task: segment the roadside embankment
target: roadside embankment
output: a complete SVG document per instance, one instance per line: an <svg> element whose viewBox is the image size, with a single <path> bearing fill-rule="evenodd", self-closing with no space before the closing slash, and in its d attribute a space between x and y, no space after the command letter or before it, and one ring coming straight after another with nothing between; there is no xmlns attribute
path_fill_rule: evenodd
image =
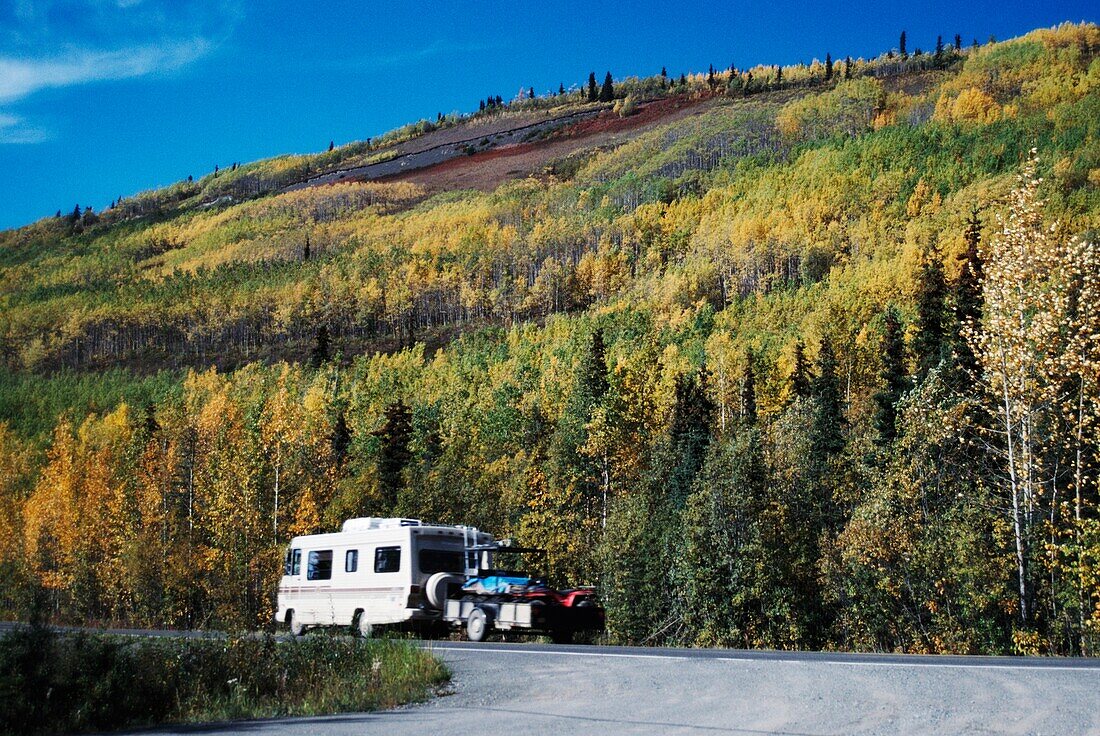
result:
<svg viewBox="0 0 1100 736"><path fill-rule="evenodd" d="M61 633L29 626L0 637L0 733L20 734L85 732L172 723L189 723L293 715L311 715L371 711L423 700L450 677L448 670L438 659L409 642L316 635L292 641L250 636L218 638L144 638L93 633Z"/></svg>

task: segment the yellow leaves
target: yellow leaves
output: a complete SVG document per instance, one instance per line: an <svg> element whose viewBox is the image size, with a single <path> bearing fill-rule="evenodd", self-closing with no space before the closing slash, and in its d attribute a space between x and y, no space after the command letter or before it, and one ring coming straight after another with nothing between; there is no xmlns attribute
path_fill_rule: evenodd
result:
<svg viewBox="0 0 1100 736"><path fill-rule="evenodd" d="M594 299L604 299L623 290L626 286L630 277L630 269L626 255L616 248L604 248L598 252L586 251L576 266L575 278L587 295Z"/></svg>
<svg viewBox="0 0 1100 736"><path fill-rule="evenodd" d="M907 215L911 218L915 218L925 213L932 214L939 210L942 202L939 192L932 187L921 177L907 203L906 209Z"/></svg>
<svg viewBox="0 0 1100 736"><path fill-rule="evenodd" d="M92 565L119 548L122 537L129 532L127 525L130 510L126 506L124 487L129 480L127 452L132 433L128 407L123 403L114 411L101 418L89 416L74 435L71 425L64 421L56 428L46 464L33 491L24 508L24 541L28 560L44 585L51 588L67 588L75 573L77 565Z"/></svg>
<svg viewBox="0 0 1100 736"><path fill-rule="evenodd" d="M1023 656L1037 656L1042 654L1043 644L1042 637L1038 631L1015 628L1012 633L1013 649L1015 654Z"/></svg>
<svg viewBox="0 0 1100 736"><path fill-rule="evenodd" d="M896 110L888 109L877 114L872 121L872 128L877 131L883 128L897 123L897 114Z"/></svg>
<svg viewBox="0 0 1100 736"><path fill-rule="evenodd" d="M954 97L946 90L941 96L936 105L935 119L947 122L989 124L997 121L1002 116L1002 109L992 97L981 89L974 87L966 87Z"/></svg>
<svg viewBox="0 0 1100 736"><path fill-rule="evenodd" d="M1100 48L1100 27L1093 23L1079 23L1064 22L1053 28L1044 28L1033 31L1026 35L1036 38L1047 48L1053 50L1067 49L1073 51L1077 51Z"/></svg>
<svg viewBox="0 0 1100 736"><path fill-rule="evenodd" d="M886 106L883 88L877 80L865 77L839 82L834 89L820 94L803 97L786 104L777 115L776 124L781 134L790 139L806 140L841 132L851 136L858 135L870 129L876 115Z"/></svg>
<svg viewBox="0 0 1100 736"><path fill-rule="evenodd" d="M316 494L312 488L306 488L299 497L293 512L293 520L288 530L289 536L297 536L313 534L322 531L321 515L316 498Z"/></svg>

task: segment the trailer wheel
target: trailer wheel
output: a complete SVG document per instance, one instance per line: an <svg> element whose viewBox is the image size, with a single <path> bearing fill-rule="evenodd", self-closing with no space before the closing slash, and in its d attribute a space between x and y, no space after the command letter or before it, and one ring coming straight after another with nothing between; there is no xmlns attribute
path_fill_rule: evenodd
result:
<svg viewBox="0 0 1100 736"><path fill-rule="evenodd" d="M474 608L470 613L467 619L466 626L468 639L473 642L479 642L483 641L487 633L489 623L488 618L484 610L480 608Z"/></svg>
<svg viewBox="0 0 1100 736"><path fill-rule="evenodd" d="M301 622L297 615L296 611L292 609L287 613L287 621L291 635L295 637L299 637L303 635L305 631L305 627Z"/></svg>
<svg viewBox="0 0 1100 736"><path fill-rule="evenodd" d="M573 642L574 634L573 630L569 629L555 629L550 632L551 641L556 644L570 644Z"/></svg>

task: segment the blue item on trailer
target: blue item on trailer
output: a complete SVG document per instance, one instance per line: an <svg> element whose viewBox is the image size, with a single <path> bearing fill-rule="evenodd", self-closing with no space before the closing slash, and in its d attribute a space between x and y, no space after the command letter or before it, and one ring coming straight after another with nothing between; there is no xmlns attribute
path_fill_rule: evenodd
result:
<svg viewBox="0 0 1100 736"><path fill-rule="evenodd" d="M507 594L515 587L526 588L532 584L532 579L528 577L501 575L488 575L469 578L463 586L464 591L482 594Z"/></svg>

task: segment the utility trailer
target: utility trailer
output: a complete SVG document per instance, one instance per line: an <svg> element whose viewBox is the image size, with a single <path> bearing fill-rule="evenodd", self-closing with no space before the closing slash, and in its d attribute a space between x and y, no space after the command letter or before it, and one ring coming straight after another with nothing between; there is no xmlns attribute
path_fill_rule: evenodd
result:
<svg viewBox="0 0 1100 736"><path fill-rule="evenodd" d="M469 546L467 560L479 560L478 569L468 571L465 581L460 584L455 579L428 581L429 597L440 597L445 585L445 598L442 602L442 621L454 628L464 628L470 641L483 641L491 630L549 635L556 643L570 643L577 632L602 630L604 626L604 610L597 605L594 588L588 587L560 590L549 587L546 580L526 573L498 569L493 565L500 554L531 555L545 555L545 550L512 546L506 540Z"/></svg>

